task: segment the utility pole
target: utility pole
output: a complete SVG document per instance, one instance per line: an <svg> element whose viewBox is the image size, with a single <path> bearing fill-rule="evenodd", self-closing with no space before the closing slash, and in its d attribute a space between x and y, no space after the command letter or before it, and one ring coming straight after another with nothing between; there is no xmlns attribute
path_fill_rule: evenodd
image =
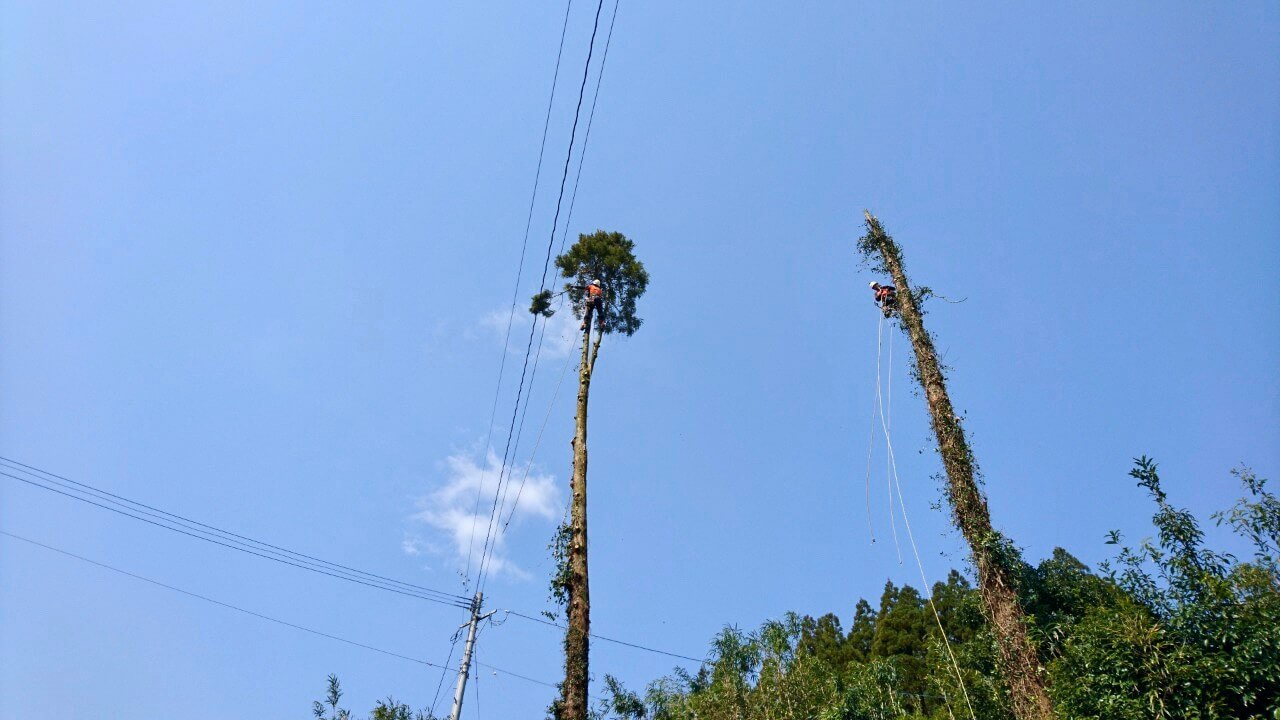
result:
<svg viewBox="0 0 1280 720"><path fill-rule="evenodd" d="M459 720L461 711L479 622L495 614L497 610L491 611L484 615L480 615L483 593L477 592L473 599L471 607L471 616L469 622L460 627L468 627L468 634L464 649L464 654L460 665L451 714L449 720Z"/></svg>
<svg viewBox="0 0 1280 720"><path fill-rule="evenodd" d="M1051 720L1056 717L1046 690L1044 671L1028 638L1025 618L1016 591L1016 551L1011 542L993 529L988 508L975 480L977 463L950 400L932 338L924 328L919 296L913 293L906 276L900 248L868 211L864 211L868 233L858 241L859 250L868 261L878 254L881 261L875 269L888 273L897 289L896 311L914 349L918 382L923 388L948 481L947 495L956 524L968 542L977 571L980 594L998 643L1001 670L1010 690L1014 714L1020 720Z"/></svg>

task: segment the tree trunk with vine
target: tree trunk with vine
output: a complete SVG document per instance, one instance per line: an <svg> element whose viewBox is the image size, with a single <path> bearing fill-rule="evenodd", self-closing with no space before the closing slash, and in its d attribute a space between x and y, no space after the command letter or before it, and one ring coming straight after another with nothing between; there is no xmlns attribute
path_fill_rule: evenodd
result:
<svg viewBox="0 0 1280 720"><path fill-rule="evenodd" d="M948 480L947 494L955 523L970 546L984 608L998 641L1001 670L1010 689L1014 715L1020 720L1051 720L1056 717L1047 693L1044 670L1028 637L1025 618L1016 591L1017 552L1009 541L993 529L986 501L976 482L976 462L960 421L951 403L932 337L924 328L921 303L925 291L913 292L906 276L900 248L882 228L877 218L866 212L867 233L858 245L866 258L878 253L884 264L879 268L888 273L897 289L895 311L915 350L917 379L925 393L932 424Z"/></svg>
<svg viewBox="0 0 1280 720"><path fill-rule="evenodd" d="M591 324L585 328L580 365L574 438L572 442L573 457L567 587L568 604L565 643L565 676L560 707L560 720L587 720L588 712L590 609L587 544L587 411L592 374L604 332L597 333L593 343Z"/></svg>

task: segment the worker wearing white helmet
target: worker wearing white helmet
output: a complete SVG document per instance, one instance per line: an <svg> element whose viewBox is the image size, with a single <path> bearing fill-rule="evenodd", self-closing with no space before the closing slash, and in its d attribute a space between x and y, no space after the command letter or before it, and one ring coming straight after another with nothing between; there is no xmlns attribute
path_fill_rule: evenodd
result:
<svg viewBox="0 0 1280 720"><path fill-rule="evenodd" d="M872 281L870 287L874 293L874 301L882 310L885 317L890 317L892 311L896 305L896 287L889 285L881 285L877 282Z"/></svg>
<svg viewBox="0 0 1280 720"><path fill-rule="evenodd" d="M598 322L601 330L603 330L604 321L603 304L603 291L599 279L592 279L586 289L583 321L580 326L580 330L586 330L589 326L593 315L598 315Z"/></svg>

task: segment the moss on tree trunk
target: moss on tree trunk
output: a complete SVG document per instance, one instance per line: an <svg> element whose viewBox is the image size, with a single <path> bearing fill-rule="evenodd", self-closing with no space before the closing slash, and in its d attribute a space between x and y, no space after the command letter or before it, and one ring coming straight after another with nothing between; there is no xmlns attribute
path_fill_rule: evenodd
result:
<svg viewBox="0 0 1280 720"><path fill-rule="evenodd" d="M1028 638L1024 615L1015 587L1016 549L992 527L988 508L976 482L976 463L962 426L949 398L932 338L924 328L920 303L924 292L913 292L906 276L900 248L884 231L876 218L867 212L867 235L860 241L860 248L867 258L877 252L884 263L878 268L888 273L897 289L896 311L915 351L917 378L924 392L948 481L947 495L952 508L955 523L969 544L977 571L979 588L985 611L998 640L1002 673L1010 689L1014 713L1019 720L1049 720L1056 717L1046 690L1044 671Z"/></svg>

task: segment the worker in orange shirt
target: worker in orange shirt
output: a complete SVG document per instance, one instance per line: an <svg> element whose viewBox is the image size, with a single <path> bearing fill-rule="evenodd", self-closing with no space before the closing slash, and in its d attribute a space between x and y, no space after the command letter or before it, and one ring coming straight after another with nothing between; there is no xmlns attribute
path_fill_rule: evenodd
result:
<svg viewBox="0 0 1280 720"><path fill-rule="evenodd" d="M598 323L601 330L603 330L604 319L603 306L604 299L601 285L599 279L593 279L586 288L586 292L583 321L579 329L586 330L589 325L594 314L598 314Z"/></svg>
<svg viewBox="0 0 1280 720"><path fill-rule="evenodd" d="M889 285L881 285L877 282L871 282L870 287L874 293L874 300L881 309L887 319L891 314L896 305L896 287Z"/></svg>

